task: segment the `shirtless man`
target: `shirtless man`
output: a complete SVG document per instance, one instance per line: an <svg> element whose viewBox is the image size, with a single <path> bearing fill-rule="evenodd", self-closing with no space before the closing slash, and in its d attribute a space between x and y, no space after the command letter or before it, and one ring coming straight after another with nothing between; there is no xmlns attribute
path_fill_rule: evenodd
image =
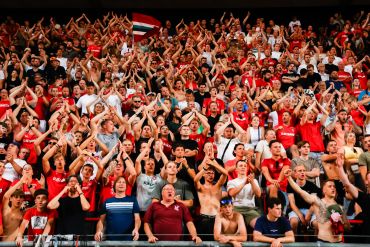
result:
<svg viewBox="0 0 370 247"><path fill-rule="evenodd" d="M212 241L213 239L213 230L214 226L215 218L219 210L220 204L220 200L222 197L222 191L221 186L226 182L227 178L227 170L218 164L214 157L213 147L211 143L207 143L207 146L205 146L205 151L206 155L203 161L199 167L199 171L194 178L195 187L198 193L199 200L201 208L200 209L200 216L199 216L197 229L204 234L203 240ZM221 173L219 180L214 184L215 171ZM205 183L203 184L200 183L200 180L203 176Z"/></svg>
<svg viewBox="0 0 370 247"><path fill-rule="evenodd" d="M313 206L313 209L318 221L318 242L324 242L337 243L342 242L343 238L344 228L350 227L349 223L341 206L337 204L335 200L336 194L336 190L334 182L330 180L324 182L322 189L323 198L319 199L315 194L310 194L303 190L296 184L291 176L292 172L289 168L284 174L288 179L290 185L305 201ZM340 217L336 217L339 213Z"/></svg>
<svg viewBox="0 0 370 247"><path fill-rule="evenodd" d="M169 88L171 92L177 100L178 102L185 101L185 92L183 82L179 79L175 81L174 87L172 87L169 83Z"/></svg>
<svg viewBox="0 0 370 247"><path fill-rule="evenodd" d="M232 199L225 197L220 202L221 206L220 209L220 213L216 217L214 227L214 239L219 242L223 244L228 243L235 247L243 245L241 243L247 240L247 232L243 217L240 213L234 212L233 208Z"/></svg>
<svg viewBox="0 0 370 247"><path fill-rule="evenodd" d="M25 195L22 190L17 189L17 185L21 184L26 180L23 178L14 186L10 187L8 191L4 194L3 201L3 207L2 211L3 219L3 229L4 231L2 241L15 241L16 239L18 230L23 218L23 212L21 209L22 203L23 205Z"/></svg>
<svg viewBox="0 0 370 247"><path fill-rule="evenodd" d="M322 163L325 173L328 178L328 180L330 180L334 181L336 190L337 192L337 202L342 203L343 203L343 199L345 195L343 184L341 183L339 179L339 175L336 168L336 164L338 149L336 141L332 140L330 141L329 141L326 148L327 154L322 155L321 157Z"/></svg>

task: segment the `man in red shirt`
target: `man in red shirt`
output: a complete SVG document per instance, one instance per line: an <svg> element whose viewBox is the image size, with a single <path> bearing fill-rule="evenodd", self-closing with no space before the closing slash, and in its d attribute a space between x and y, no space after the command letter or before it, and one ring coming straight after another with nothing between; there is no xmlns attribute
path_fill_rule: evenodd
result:
<svg viewBox="0 0 370 247"><path fill-rule="evenodd" d="M297 134L296 128L290 125L291 121L291 112L289 111L284 111L282 115L282 123L281 123L275 127L276 134L276 138L283 146L286 151L288 156L293 158L299 156L298 150L296 145L295 144L295 138Z"/></svg>
<svg viewBox="0 0 370 247"><path fill-rule="evenodd" d="M353 89L351 87L352 82L352 78L351 74L345 71L344 70L345 66L343 62L339 62L338 65L338 80L343 82L343 83L346 87L349 92Z"/></svg>
<svg viewBox="0 0 370 247"><path fill-rule="evenodd" d="M237 99L229 103L229 112L233 112L232 113L234 117L234 120L239 126L245 130L247 130L249 122L249 117L248 112L244 111L243 113L243 107L244 107L243 103L244 103L242 99L236 98Z"/></svg>
<svg viewBox="0 0 370 247"><path fill-rule="evenodd" d="M66 142L64 135L62 136L56 145L52 146L47 153L43 156L42 161L43 170L46 177L46 181L48 186L49 199L52 199L62 191L66 185L66 180L69 175L64 169L65 165L65 161L64 154L60 152L56 153L59 149L63 150L65 148ZM55 170L51 169L49 160L52 156L53 158L56 169Z"/></svg>
<svg viewBox="0 0 370 247"><path fill-rule="evenodd" d="M225 104L223 100L222 100L217 97L218 91L219 90L215 87L214 87L210 89L210 93L211 97L209 98L205 98L203 102L202 113L208 117L209 115L210 117L210 111L209 106L211 102L216 102L218 107L218 112L216 113L223 115L224 113L225 108Z"/></svg>
<svg viewBox="0 0 370 247"><path fill-rule="evenodd" d="M100 44L99 37L97 36L95 36L94 39L88 47L87 51L92 54L95 58L100 58L101 56L102 50L102 46Z"/></svg>
<svg viewBox="0 0 370 247"><path fill-rule="evenodd" d="M245 146L243 143L239 143L235 145L233 150L233 154L235 157L235 159L231 159L227 161L224 165L225 168L228 172L228 179L229 181L234 179L238 177L238 175L236 169L236 163L240 160L246 159L247 154L248 156L248 152L245 148ZM248 175L250 167L248 166L247 172L247 176ZM251 159L247 159L248 164L251 162Z"/></svg>
<svg viewBox="0 0 370 247"><path fill-rule="evenodd" d="M196 110L194 108L193 110L190 114L190 116L185 122L183 125L189 125L191 132L190 136L189 134L189 139L196 141L198 144L198 150L203 150L203 147L207 137L210 130L210 126L206 117ZM203 152L198 152L196 156L196 160L198 161L203 160L204 157ZM201 133L197 133L200 127L200 122L202 125L203 129Z"/></svg>
<svg viewBox="0 0 370 247"><path fill-rule="evenodd" d="M8 92L6 89L1 89L0 94L0 119L2 119L2 118L8 109L10 109L10 103L9 99Z"/></svg>
<svg viewBox="0 0 370 247"><path fill-rule="evenodd" d="M271 86L271 82L272 74L270 70L264 70L262 73L262 78L256 80L256 86L259 90L262 86L263 87Z"/></svg>
<svg viewBox="0 0 370 247"><path fill-rule="evenodd" d="M95 212L96 196L96 190L102 174L104 169L100 161L99 161L93 156L88 152L84 150L76 160L79 160L76 166L72 167L72 164L69 168L71 175L77 174L81 174L82 181L81 185L81 189L85 197L88 201L90 205L89 212ZM94 172L94 168L93 164L89 162L85 162L85 160L88 156L98 167L98 170L95 177L91 179ZM102 160L105 162L106 159Z"/></svg>
<svg viewBox="0 0 370 247"><path fill-rule="evenodd" d="M44 189L39 189L34 193L35 201L35 207L27 210L23 218L23 220L19 228L19 231L16 240L16 245L22 247L23 245L23 235L27 227L28 229L28 236L29 241L32 241L36 235L47 235L51 234L54 226L54 220L57 216L57 212L55 210L51 210L47 209L48 197L48 192Z"/></svg>
<svg viewBox="0 0 370 247"><path fill-rule="evenodd" d="M347 22L344 27L342 32L338 33L335 39L334 38L334 43L337 47L341 49L345 46L345 42L348 41L348 36L351 32L350 31L350 26Z"/></svg>
<svg viewBox="0 0 370 247"><path fill-rule="evenodd" d="M9 188L11 184L11 182L3 178L2 177L3 174L5 170L5 164L2 162L0 162L0 200L1 202L5 193Z"/></svg>
<svg viewBox="0 0 370 247"><path fill-rule="evenodd" d="M321 128L325 123L328 115L326 111L323 112L323 116L320 119L320 121L316 121L316 115L310 110L315 106L317 101L315 101L312 105L307 108L302 117L300 123L299 128L298 128L302 141L308 141L310 145L310 156L316 159L321 163L321 156L325 150L322 133L321 132ZM319 106L320 109L320 105Z"/></svg>
<svg viewBox="0 0 370 247"><path fill-rule="evenodd" d="M269 144L270 149L272 154L272 158L265 159L262 161L261 168L263 174L267 181L267 185L269 193L270 198L278 196L278 191L280 190L286 192L287 184L287 180L284 175L285 171L290 168L291 162L288 158L283 158L281 154L281 143L276 140L272 140Z"/></svg>
<svg viewBox="0 0 370 247"><path fill-rule="evenodd" d="M144 219L144 230L148 238L148 242L154 243L158 240L163 241L177 241L181 240L183 233L183 222L185 222L191 238L196 244L200 244L202 241L197 235L196 229L192 221L191 215L189 211L185 205L175 200L175 187L171 184L166 184L162 189L162 200L157 202L153 202L149 207L146 212Z"/></svg>

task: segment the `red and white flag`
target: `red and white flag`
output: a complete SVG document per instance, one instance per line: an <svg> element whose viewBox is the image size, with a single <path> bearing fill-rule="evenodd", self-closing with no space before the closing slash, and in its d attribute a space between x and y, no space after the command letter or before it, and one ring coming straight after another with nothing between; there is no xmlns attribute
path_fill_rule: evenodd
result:
<svg viewBox="0 0 370 247"><path fill-rule="evenodd" d="M133 13L133 29L134 41L137 42L143 39L153 35L159 33L160 28L161 26L161 22L151 16L141 14L137 13Z"/></svg>

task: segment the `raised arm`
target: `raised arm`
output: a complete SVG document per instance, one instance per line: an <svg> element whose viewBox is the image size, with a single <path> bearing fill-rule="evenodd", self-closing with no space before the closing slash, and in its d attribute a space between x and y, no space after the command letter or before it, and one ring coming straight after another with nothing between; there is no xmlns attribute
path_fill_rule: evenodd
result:
<svg viewBox="0 0 370 247"><path fill-rule="evenodd" d="M310 204L314 204L319 205L319 200L317 196L315 195L310 194L302 189L301 189L299 185L297 185L291 176L292 171L289 169L287 169L284 174L287 178L290 185L293 189L295 191L308 203Z"/></svg>
<svg viewBox="0 0 370 247"><path fill-rule="evenodd" d="M340 180L345 188L346 188L346 191L350 193L355 199L357 199L359 194L359 190L350 182L348 176L345 172L343 167L344 163L344 155L343 153L339 153L337 158L336 161L336 165L337 165L335 169L336 169L339 175L340 179Z"/></svg>

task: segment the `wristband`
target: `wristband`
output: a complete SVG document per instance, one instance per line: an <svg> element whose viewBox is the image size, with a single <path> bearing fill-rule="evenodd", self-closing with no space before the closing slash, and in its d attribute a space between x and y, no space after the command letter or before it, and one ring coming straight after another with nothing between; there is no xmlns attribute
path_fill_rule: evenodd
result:
<svg viewBox="0 0 370 247"><path fill-rule="evenodd" d="M129 158L127 157L122 160L124 161L129 160Z"/></svg>
<svg viewBox="0 0 370 247"><path fill-rule="evenodd" d="M84 195L84 193L82 192L78 194L80 195L78 196Z"/></svg>

